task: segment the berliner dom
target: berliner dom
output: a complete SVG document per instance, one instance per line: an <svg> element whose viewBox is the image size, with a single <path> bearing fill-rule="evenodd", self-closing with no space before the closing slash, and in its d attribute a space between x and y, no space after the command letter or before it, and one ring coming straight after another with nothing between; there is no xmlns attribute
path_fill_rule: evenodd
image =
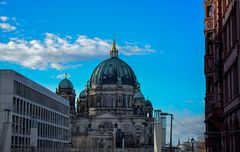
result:
<svg viewBox="0 0 240 152"><path fill-rule="evenodd" d="M71 139L71 147L73 151L78 151L104 149L104 151L110 151L124 148L127 149L133 149L145 152L153 152L153 129L154 121L152 116L153 108L150 100L145 100L145 98L141 91L140 85L132 68L125 62L119 58L118 51L115 40L114 40L112 48L110 52L110 57L97 65L85 87L80 93L76 102L76 111L73 107L69 110L72 112L71 119L71 126L72 130ZM75 96L75 91L71 82L66 78L60 82L57 91L57 93L68 99L71 99L67 96ZM73 100L70 100L70 105L73 105Z"/></svg>

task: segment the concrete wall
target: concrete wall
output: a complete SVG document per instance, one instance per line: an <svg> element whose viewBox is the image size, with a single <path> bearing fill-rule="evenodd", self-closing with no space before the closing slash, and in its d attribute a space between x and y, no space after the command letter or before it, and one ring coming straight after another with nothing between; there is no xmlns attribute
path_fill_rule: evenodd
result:
<svg viewBox="0 0 240 152"><path fill-rule="evenodd" d="M12 82L13 76L11 71L7 71L3 73L1 71L0 74L0 138L0 151L3 152L8 152L10 151L11 137L11 125L12 111L11 113L12 107L13 88L13 80ZM8 115L9 119L10 120L6 120L6 115Z"/></svg>

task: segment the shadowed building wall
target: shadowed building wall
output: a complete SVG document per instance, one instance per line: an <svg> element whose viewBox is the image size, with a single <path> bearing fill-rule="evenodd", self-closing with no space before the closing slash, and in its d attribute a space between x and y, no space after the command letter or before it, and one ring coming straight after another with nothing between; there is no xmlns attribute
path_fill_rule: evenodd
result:
<svg viewBox="0 0 240 152"><path fill-rule="evenodd" d="M240 114L240 67L240 57L239 53L240 49L240 0L204 0L205 14L205 26L204 30L205 34L205 68L204 68L206 79L205 115L206 131L206 147L208 152L236 152L240 151L240 132L239 128Z"/></svg>

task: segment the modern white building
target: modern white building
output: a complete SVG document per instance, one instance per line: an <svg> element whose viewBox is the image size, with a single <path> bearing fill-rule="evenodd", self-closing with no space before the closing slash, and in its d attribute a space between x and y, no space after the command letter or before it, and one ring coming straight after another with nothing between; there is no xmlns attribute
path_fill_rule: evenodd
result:
<svg viewBox="0 0 240 152"><path fill-rule="evenodd" d="M0 138L0 152L21 151L57 151L68 151L69 143L69 101L38 84L18 73L12 70L0 70Z"/></svg>
<svg viewBox="0 0 240 152"><path fill-rule="evenodd" d="M161 110L154 110L154 152L162 152L163 147L166 145L166 118L165 116L161 116Z"/></svg>

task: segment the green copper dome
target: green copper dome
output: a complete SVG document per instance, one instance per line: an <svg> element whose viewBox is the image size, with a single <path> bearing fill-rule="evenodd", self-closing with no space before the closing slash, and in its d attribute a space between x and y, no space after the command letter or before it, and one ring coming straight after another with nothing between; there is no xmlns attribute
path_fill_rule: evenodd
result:
<svg viewBox="0 0 240 152"><path fill-rule="evenodd" d="M86 95L86 90L85 90L81 91L81 92L79 96L81 98L85 98L87 94Z"/></svg>
<svg viewBox="0 0 240 152"><path fill-rule="evenodd" d="M147 99L145 102L146 104L146 106L152 106L152 105L151 101Z"/></svg>
<svg viewBox="0 0 240 152"><path fill-rule="evenodd" d="M112 56L112 57L100 63L95 69L91 77L90 81L90 85L96 84L94 85L109 84L116 84L133 85L133 86L137 85L137 82L136 77L131 67L126 63L117 57Z"/></svg>
<svg viewBox="0 0 240 152"><path fill-rule="evenodd" d="M59 83L58 88L61 89L73 89L73 84L70 82L72 81L70 81L66 78L64 79Z"/></svg>

